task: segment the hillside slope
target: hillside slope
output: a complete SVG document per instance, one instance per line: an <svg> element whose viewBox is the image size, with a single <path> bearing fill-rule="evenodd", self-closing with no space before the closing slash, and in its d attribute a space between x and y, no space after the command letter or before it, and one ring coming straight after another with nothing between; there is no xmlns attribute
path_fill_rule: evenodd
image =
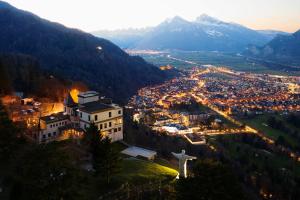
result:
<svg viewBox="0 0 300 200"><path fill-rule="evenodd" d="M108 40L98 38L78 30L67 28L62 25L42 19L28 12L17 9L4 2L0 1L0 53L9 53L26 54L36 58L40 63L42 68L64 77L75 81L79 80L85 83L93 89L100 91L102 94L122 100L127 98L139 88L149 84L153 84L165 80L166 74L154 66L145 62L142 58L130 56Z"/></svg>

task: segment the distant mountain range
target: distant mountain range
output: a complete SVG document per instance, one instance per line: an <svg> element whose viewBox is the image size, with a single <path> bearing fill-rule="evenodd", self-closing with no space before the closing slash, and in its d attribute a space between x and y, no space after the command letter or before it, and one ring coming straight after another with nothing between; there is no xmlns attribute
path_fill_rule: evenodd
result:
<svg viewBox="0 0 300 200"><path fill-rule="evenodd" d="M270 41L276 37L278 35L291 35L291 33L283 32L284 31L270 30L258 30L256 31L266 36L266 38L267 36L269 41Z"/></svg>
<svg viewBox="0 0 300 200"><path fill-rule="evenodd" d="M278 34L282 34L286 35L287 33L276 31L257 31L235 23L230 23L222 21L204 14L200 16L194 21L189 21L177 16L171 19L169 19L154 27L143 29L131 29L112 31L99 31L93 32L94 35L107 38L124 48L161 50L168 49L175 49L191 51L212 51L235 52L242 52L249 44L261 46L273 39Z"/></svg>
<svg viewBox="0 0 300 200"><path fill-rule="evenodd" d="M0 53L21 54L25 54L35 58L39 62L42 69L75 81L79 80L85 83L91 88L99 91L108 96L120 99L124 99L136 92L138 88L145 86L149 84L159 83L167 78L166 72L161 70L157 67L147 63L142 58L134 56L130 56L118 47L106 39L98 38L90 34L74 29L67 28L62 25L42 19L35 15L25 11L20 10L4 2L0 1Z"/></svg>
<svg viewBox="0 0 300 200"><path fill-rule="evenodd" d="M277 36L272 40L266 44L262 46L258 46L252 45L247 48L247 49L244 53L245 55L263 59L266 60L270 60L274 62L278 62L283 64L294 65L299 67L300 65L300 30L290 35L279 35Z"/></svg>

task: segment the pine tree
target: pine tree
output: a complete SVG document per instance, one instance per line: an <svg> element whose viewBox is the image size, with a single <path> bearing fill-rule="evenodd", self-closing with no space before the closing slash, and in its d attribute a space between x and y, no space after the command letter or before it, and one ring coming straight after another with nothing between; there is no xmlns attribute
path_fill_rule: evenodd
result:
<svg viewBox="0 0 300 200"><path fill-rule="evenodd" d="M107 137L105 137L102 141L101 139L101 144L99 150L99 154L100 154L98 159L96 159L96 171L97 173L105 178L107 184L109 184L111 181L112 176L119 172L120 168L121 158L120 159L120 154L118 151L111 142L111 140Z"/></svg>
<svg viewBox="0 0 300 200"><path fill-rule="evenodd" d="M121 161L120 155L118 151L112 143L109 137L103 137L102 135L95 124L91 124L86 130L86 134L84 138L84 143L87 144L89 152L91 153L92 157L92 161L93 167L95 171L96 176L100 176L101 180L103 178L108 185L111 181L112 176L119 172L120 166L120 159Z"/></svg>

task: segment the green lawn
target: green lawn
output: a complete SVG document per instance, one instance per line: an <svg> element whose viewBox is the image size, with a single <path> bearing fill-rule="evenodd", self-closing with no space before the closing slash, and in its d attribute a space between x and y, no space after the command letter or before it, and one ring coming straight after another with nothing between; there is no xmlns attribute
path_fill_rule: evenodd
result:
<svg viewBox="0 0 300 200"><path fill-rule="evenodd" d="M246 171L250 170L250 171L254 172L252 168L254 164L257 168L257 172L262 172L268 169L267 166L277 170L284 169L288 170L294 176L300 178L300 164L297 162L295 162L288 157L284 155L277 154L272 152L269 152L263 149L257 148L252 145L237 141L233 140L234 136L228 135L223 136L227 141L227 145L223 146L224 151L225 149L225 154L235 161L238 160L243 160L242 168ZM209 141L216 146L220 145L219 141L214 140ZM218 136L214 137L217 138Z"/></svg>
<svg viewBox="0 0 300 200"><path fill-rule="evenodd" d="M127 181L131 183L142 183L152 181L170 181L174 179L177 176L178 172L174 169L149 161L146 161L133 158L128 158L130 159L124 159L122 162L122 168L121 173L117 176L123 181Z"/></svg>
<svg viewBox="0 0 300 200"><path fill-rule="evenodd" d="M270 116L273 116L269 114L265 114L263 115L255 116L255 117L250 119L246 119L242 120L245 124L247 124L265 134L271 138L275 140L280 136L283 136L288 143L294 147L297 145L296 140L294 140L291 136L284 132L270 127L267 125L267 121ZM282 116L278 115L272 115L278 119L283 119ZM290 125L286 124L288 127L292 128Z"/></svg>

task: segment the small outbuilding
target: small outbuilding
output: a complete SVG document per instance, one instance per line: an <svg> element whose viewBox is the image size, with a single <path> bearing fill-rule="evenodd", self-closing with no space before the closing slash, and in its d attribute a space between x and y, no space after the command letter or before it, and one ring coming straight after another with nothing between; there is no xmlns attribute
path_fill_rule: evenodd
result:
<svg viewBox="0 0 300 200"><path fill-rule="evenodd" d="M126 155L128 155L134 157L140 157L145 158L149 160L154 160L156 155L157 155L157 152L150 150L134 146L130 146L132 147L129 147L121 152L122 153Z"/></svg>

